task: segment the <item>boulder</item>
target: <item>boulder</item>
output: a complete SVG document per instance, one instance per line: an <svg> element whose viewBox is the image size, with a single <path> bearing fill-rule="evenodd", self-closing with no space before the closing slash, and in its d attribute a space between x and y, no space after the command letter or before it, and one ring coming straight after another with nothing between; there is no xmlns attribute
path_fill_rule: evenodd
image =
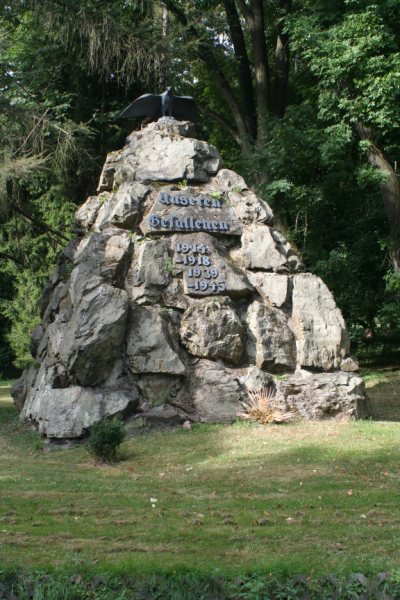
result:
<svg viewBox="0 0 400 600"><path fill-rule="evenodd" d="M248 189L248 187L243 177L231 170L225 168L221 168L218 172L212 179L208 185L209 189L217 191L230 191L241 192Z"/></svg>
<svg viewBox="0 0 400 600"><path fill-rule="evenodd" d="M326 370L338 369L349 348L349 340L343 318L340 311L337 307L331 293L320 278L310 273L304 273L293 276L292 313L291 325L296 337L297 349L297 363L305 367L314 367Z"/></svg>
<svg viewBox="0 0 400 600"><path fill-rule="evenodd" d="M176 336L173 325L167 311L163 311L158 308L147 306L133 306L130 328L127 338L126 356L130 371L134 373L148 373L178 375L185 375L185 366L174 347L173 341Z"/></svg>
<svg viewBox="0 0 400 600"><path fill-rule="evenodd" d="M125 291L94 280L94 286L88 286L82 295L72 314L70 321L64 322L59 318L49 325L48 329L49 337L49 354L54 362L60 361L75 382L84 386L97 386L105 381L120 353L125 331L128 312L128 297Z"/></svg>
<svg viewBox="0 0 400 600"><path fill-rule="evenodd" d="M247 275L250 282L255 288L265 302L275 307L280 308L287 304L290 298L291 281L289 276L283 274L247 271Z"/></svg>
<svg viewBox="0 0 400 600"><path fill-rule="evenodd" d="M25 369L22 374L21 377L14 381L11 390L11 394L13 398L14 403L19 411L21 412L24 406L27 397L34 383L39 369L33 368L29 369Z"/></svg>
<svg viewBox="0 0 400 600"><path fill-rule="evenodd" d="M276 230L265 226L261 224L252 224L245 229L242 238L242 247L246 262L246 266L251 269L279 272L296 272L302 268L301 262L295 253L291 250L290 246L283 236Z"/></svg>
<svg viewBox="0 0 400 600"><path fill-rule="evenodd" d="M243 374L239 378L239 382L246 392L250 391L254 392L259 390L263 388L267 388L274 385L274 379L272 374L267 373L259 368L254 366L245 369Z"/></svg>
<svg viewBox="0 0 400 600"><path fill-rule="evenodd" d="M340 366L340 370L346 372L357 372L359 369L359 364L357 358L353 356L351 356L344 358L341 362Z"/></svg>
<svg viewBox="0 0 400 600"><path fill-rule="evenodd" d="M140 304L144 304L153 303L159 301L163 290L168 284L170 280L170 266L171 260L168 253L169 245L167 240L158 239L156 240L142 241L135 243L134 251L130 266L127 275L125 285L129 298Z"/></svg>
<svg viewBox="0 0 400 600"><path fill-rule="evenodd" d="M94 231L100 231L108 227L113 226L126 229L131 229L136 225L140 218L142 206L141 205L146 196L149 192L149 188L138 182L132 183L123 183L114 194L108 196L102 204L98 212L96 220L93 225Z"/></svg>
<svg viewBox="0 0 400 600"><path fill-rule="evenodd" d="M90 196L76 212L74 218L74 232L81 234L86 234L91 228L95 222L100 209L102 205L111 195L107 192L103 192L98 196Z"/></svg>
<svg viewBox="0 0 400 600"><path fill-rule="evenodd" d="M119 184L125 182L140 181L144 182L161 181L169 181L208 182L211 176L217 172L221 166L221 159L217 149L205 142L183 136L170 128L169 124L164 121L156 123L150 123L146 129L146 135L141 132L134 132L129 136L127 145L120 155L114 174L114 181ZM109 164L107 172L102 175L103 180L114 165L114 161Z"/></svg>
<svg viewBox="0 0 400 600"><path fill-rule="evenodd" d="M249 361L264 370L276 373L289 372L294 370L296 365L296 341L293 333L288 325L287 319L284 313L272 307L267 306L258 301L254 301L249 307L247 313L248 336L247 347L247 353Z"/></svg>
<svg viewBox="0 0 400 600"><path fill-rule="evenodd" d="M128 392L123 390L113 391L102 388L92 388L77 386L72 386L65 389L54 389L43 385L27 399L21 414L21 418L35 423L40 433L50 438L73 438L80 437L89 431L90 427L104 418L132 412L138 403L138 393L132 389Z"/></svg>
<svg viewBox="0 0 400 600"><path fill-rule="evenodd" d="M207 423L228 422L234 421L241 404L242 395L237 373L233 369L229 369L213 361L205 360L199 360L192 368L185 387L178 395L174 403L179 408L189 414L193 420Z"/></svg>
<svg viewBox="0 0 400 600"><path fill-rule="evenodd" d="M243 347L244 331L241 323L230 302L225 299L212 298L206 300L201 304L194 305L185 312L181 321L180 333L183 344L191 354L202 358L221 359L233 365L240 364L243 353Z"/></svg>
<svg viewBox="0 0 400 600"><path fill-rule="evenodd" d="M138 381L137 385L142 397L150 408L167 404L174 401L174 399L182 386L182 381L180 377L176 377L169 375L162 375L150 374L148 375L142 375Z"/></svg>
<svg viewBox="0 0 400 600"><path fill-rule="evenodd" d="M184 418L177 409L169 405L160 405L139 413L131 417L127 420L126 429L128 436L135 436L141 428L168 428L182 424L184 420Z"/></svg>
<svg viewBox="0 0 400 600"><path fill-rule="evenodd" d="M118 150L108 154L100 176L99 184L97 190L99 192L107 192L113 190L114 186L115 174L116 170L119 165L121 158L121 154Z"/></svg>
<svg viewBox="0 0 400 600"><path fill-rule="evenodd" d="M355 374L338 372L328 373L311 373L301 369L283 380L276 381L276 394L272 404L283 411L289 410L299 417L309 420L332 418L343 420L358 418L363 418L367 416L367 405L365 399L365 392L363 380Z"/></svg>
<svg viewBox="0 0 400 600"><path fill-rule="evenodd" d="M228 194L229 201L235 209L238 216L243 223L247 224L255 222L271 224L273 220L273 212L266 202L259 198L251 191L244 191L240 192L234 191L230 191Z"/></svg>

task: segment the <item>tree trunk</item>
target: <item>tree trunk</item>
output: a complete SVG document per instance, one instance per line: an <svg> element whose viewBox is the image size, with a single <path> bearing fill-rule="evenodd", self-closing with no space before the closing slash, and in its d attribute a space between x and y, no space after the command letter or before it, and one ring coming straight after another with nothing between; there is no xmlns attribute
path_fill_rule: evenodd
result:
<svg viewBox="0 0 400 600"><path fill-rule="evenodd" d="M234 0L223 0L223 3L230 31L231 38L233 45L236 58L238 62L239 80L239 84L243 102L243 109L245 113L249 131L253 141L257 136L257 119L253 88L252 74L242 27Z"/></svg>
<svg viewBox="0 0 400 600"><path fill-rule="evenodd" d="M196 57L200 57L213 74L224 98L229 107L237 127L241 150L244 154L248 154L252 147L250 134L246 120L243 115L241 107L236 98L232 88L223 70L220 66L213 51L212 45L208 40L204 41L194 25L190 23L185 13L180 6L177 5L174 0L163 0L163 2L168 9L183 26L185 30L186 35L192 39L198 41L198 53Z"/></svg>
<svg viewBox="0 0 400 600"><path fill-rule="evenodd" d="M276 70L275 93L275 114L281 119L284 115L286 107L286 101L289 72L289 36L284 30L284 21L282 16L279 25L275 54L276 58ZM280 8L286 12L289 12L291 8L291 0L280 0Z"/></svg>
<svg viewBox="0 0 400 600"><path fill-rule="evenodd" d="M384 181L380 184L385 210L388 221L391 244L391 259L395 271L400 272L400 183L395 171L382 151L374 144L371 130L358 122L355 127L361 140L368 140L370 143L370 149L368 153L368 160L370 165L378 169L384 173L385 177Z"/></svg>
<svg viewBox="0 0 400 600"><path fill-rule="evenodd" d="M249 6L245 0L236 0L240 10L247 23L250 31L252 43L255 78L256 94L257 122L257 142L261 143L265 141L267 137L267 132L266 119L271 106L270 97L270 82L268 58L266 43L264 9L263 0L252 0Z"/></svg>

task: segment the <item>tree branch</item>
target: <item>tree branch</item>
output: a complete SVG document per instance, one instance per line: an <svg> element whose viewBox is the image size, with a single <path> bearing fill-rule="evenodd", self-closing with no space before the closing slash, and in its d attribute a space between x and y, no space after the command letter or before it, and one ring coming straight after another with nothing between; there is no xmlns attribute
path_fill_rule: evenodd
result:
<svg viewBox="0 0 400 600"><path fill-rule="evenodd" d="M394 269L400 273L400 183L395 171L381 149L376 146L373 139L373 134L372 130L361 123L356 123L355 127L358 135L361 140L368 140L370 143L370 149L368 153L368 160L369 164L384 173L385 179L380 185L383 201L388 222L392 249L391 256Z"/></svg>
<svg viewBox="0 0 400 600"><path fill-rule="evenodd" d="M25 218L29 221L41 231L44 232L50 233L63 240L67 242L70 240L63 235L60 231L48 225L43 221L29 214L22 209L18 205L12 204L12 209L17 213Z"/></svg>
<svg viewBox="0 0 400 600"><path fill-rule="evenodd" d="M6 260L10 260L22 266L24 266L24 261L17 257L0 251L0 259Z"/></svg>
<svg viewBox="0 0 400 600"><path fill-rule="evenodd" d="M201 112L217 122L236 140L239 145L241 145L241 141L240 136L237 130L233 127L229 121L217 112L207 108L201 108Z"/></svg>

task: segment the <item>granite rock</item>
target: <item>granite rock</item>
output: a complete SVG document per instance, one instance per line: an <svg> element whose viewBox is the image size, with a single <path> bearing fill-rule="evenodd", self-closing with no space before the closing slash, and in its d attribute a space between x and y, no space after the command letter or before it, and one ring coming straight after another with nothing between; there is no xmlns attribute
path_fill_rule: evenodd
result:
<svg viewBox="0 0 400 600"><path fill-rule="evenodd" d="M349 348L349 340L343 318L335 303L333 296L321 279L311 273L304 273L293 276L292 312L291 325L296 337L297 351L297 361L299 365L306 367L314 367L326 370L339 369L342 359L347 355Z"/></svg>
<svg viewBox="0 0 400 600"><path fill-rule="evenodd" d="M230 302L216 298L210 298L199 304L191 307L185 312L181 321L180 333L183 344L191 354L202 358L221 359L233 365L240 364L244 350L243 346L244 332L241 322L232 307Z"/></svg>
<svg viewBox="0 0 400 600"><path fill-rule="evenodd" d="M285 314L281 311L272 307L267 306L258 301L254 301L248 308L247 317L248 332L247 351L248 357L251 363L264 370L277 373L294 371L296 364L296 341L293 333L288 324Z"/></svg>

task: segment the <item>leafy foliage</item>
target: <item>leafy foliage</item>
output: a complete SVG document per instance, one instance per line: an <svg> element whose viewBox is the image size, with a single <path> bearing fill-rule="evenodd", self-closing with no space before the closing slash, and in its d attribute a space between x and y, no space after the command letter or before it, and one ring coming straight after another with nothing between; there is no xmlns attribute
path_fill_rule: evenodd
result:
<svg viewBox="0 0 400 600"><path fill-rule="evenodd" d="M111 420L104 419L96 424L91 428L88 444L88 448L92 455L104 462L114 462L117 457L117 450L124 440L126 435L124 423L121 419L115 418Z"/></svg>

